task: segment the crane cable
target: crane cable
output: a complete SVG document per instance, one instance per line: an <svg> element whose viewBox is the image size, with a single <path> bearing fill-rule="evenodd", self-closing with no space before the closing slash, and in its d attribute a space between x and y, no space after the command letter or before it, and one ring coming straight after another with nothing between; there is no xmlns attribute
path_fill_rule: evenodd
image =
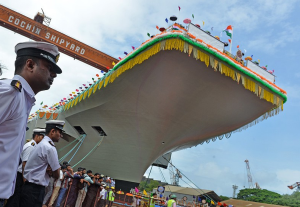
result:
<svg viewBox="0 0 300 207"><path fill-rule="evenodd" d="M82 135L81 136L81 137L78 143L76 143L76 145L67 153L65 155L59 159L59 163L60 162L66 158L78 145L79 144L80 144L83 139L84 139L86 135L84 134Z"/></svg>
<svg viewBox="0 0 300 207"><path fill-rule="evenodd" d="M102 136L100 141L99 139L99 142L90 150L91 151L86 154L88 155L86 155L78 162L74 165L72 166L74 167L78 165L80 163L87 157L98 147L99 147L103 140L104 136Z"/></svg>
<svg viewBox="0 0 300 207"><path fill-rule="evenodd" d="M206 196L215 203L217 203L209 196L201 189L193 182L186 176L177 168L171 163L163 156L162 156L166 161L176 169L189 181L198 189L194 189L197 190L199 193L198 188L201 192L202 190L202 193L200 192L202 195ZM191 188L192 186L187 183L184 181L184 182L190 186ZM181 179L183 180L182 177Z"/></svg>
<svg viewBox="0 0 300 207"><path fill-rule="evenodd" d="M86 134L84 134L83 137L83 139L75 152L71 158L70 157L69 164L71 161L78 151L86 137Z"/></svg>
<svg viewBox="0 0 300 207"><path fill-rule="evenodd" d="M160 172L162 176L165 183L167 183L167 182L164 176L160 167L159 168ZM170 188L168 184L167 187L168 187L170 192L172 193L171 189Z"/></svg>
<svg viewBox="0 0 300 207"><path fill-rule="evenodd" d="M153 166L152 164L151 167L146 183L144 189L146 188L148 183L149 179Z"/></svg>

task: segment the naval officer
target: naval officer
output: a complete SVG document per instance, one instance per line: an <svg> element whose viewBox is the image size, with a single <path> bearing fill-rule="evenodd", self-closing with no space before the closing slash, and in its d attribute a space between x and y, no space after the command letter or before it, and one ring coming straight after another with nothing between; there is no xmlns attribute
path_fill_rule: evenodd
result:
<svg viewBox="0 0 300 207"><path fill-rule="evenodd" d="M58 48L53 44L42 42L23 42L25 43L20 43L15 46L16 57L15 66L15 76L10 80L8 79L0 80L0 163L0 207L2 207L4 203L4 199L8 199L13 194L14 190L19 160L25 137L27 120L32 107L35 101L35 96L38 92L49 89L52 84L55 77L63 71L56 65L59 55Z"/></svg>
<svg viewBox="0 0 300 207"><path fill-rule="evenodd" d="M31 153L25 167L24 172L24 177L26 180L22 188L20 207L42 207L42 205L45 193L45 187L49 185L50 176L55 179L59 179L60 175L60 166L57 151L54 142L58 142L61 137L62 137L63 127L65 123L64 121L54 120L46 121L46 135L43 139Z"/></svg>
<svg viewBox="0 0 300 207"><path fill-rule="evenodd" d="M23 184L24 181L25 183L25 179L23 178L23 174L24 168L28 160L29 156L32 151L43 138L44 138L45 134L45 129L38 128L33 130L33 134L32 138L34 138L23 146L23 150L21 154L21 159L22 163L19 165L17 175L15 189L14 193L7 201L7 205L6 203L5 207L19 207L21 191Z"/></svg>

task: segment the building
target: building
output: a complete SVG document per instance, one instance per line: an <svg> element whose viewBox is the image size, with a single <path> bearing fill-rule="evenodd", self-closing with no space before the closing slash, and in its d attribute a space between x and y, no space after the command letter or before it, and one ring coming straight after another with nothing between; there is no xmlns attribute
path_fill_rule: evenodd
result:
<svg viewBox="0 0 300 207"><path fill-rule="evenodd" d="M215 201L221 201L221 198L212 190L200 189L184 187L168 185L167 185L163 187L165 187L164 197L168 197L171 194L175 194L178 202L184 204L184 199L187 205L192 202L194 201L198 201L199 196L201 199L210 198ZM153 189L153 192L156 192L157 190L158 189Z"/></svg>

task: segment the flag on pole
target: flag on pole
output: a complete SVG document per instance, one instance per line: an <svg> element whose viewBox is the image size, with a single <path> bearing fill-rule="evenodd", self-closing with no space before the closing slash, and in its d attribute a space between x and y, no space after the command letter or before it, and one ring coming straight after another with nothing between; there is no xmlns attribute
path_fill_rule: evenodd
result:
<svg viewBox="0 0 300 207"><path fill-rule="evenodd" d="M180 12L181 9L181 8L182 7L178 6Z"/></svg>
<svg viewBox="0 0 300 207"><path fill-rule="evenodd" d="M115 65L115 62L112 62L112 65Z"/></svg>
<svg viewBox="0 0 300 207"><path fill-rule="evenodd" d="M159 30L159 27L157 25L156 28L157 29Z"/></svg>
<svg viewBox="0 0 300 207"><path fill-rule="evenodd" d="M232 34L233 32L232 27L230 24L224 31L226 32L227 36L230 36L228 37L232 38Z"/></svg>
<svg viewBox="0 0 300 207"><path fill-rule="evenodd" d="M194 18L194 14L192 14L193 20Z"/></svg>
<svg viewBox="0 0 300 207"><path fill-rule="evenodd" d="M204 27L205 23L203 20L203 25Z"/></svg>
<svg viewBox="0 0 300 207"><path fill-rule="evenodd" d="M228 39L229 43L231 43L231 39Z"/></svg>
<svg viewBox="0 0 300 207"><path fill-rule="evenodd" d="M147 195L147 193L144 189L143 193L146 197Z"/></svg>
<svg viewBox="0 0 300 207"><path fill-rule="evenodd" d="M133 45L132 47L133 51L135 48Z"/></svg>
<svg viewBox="0 0 300 207"><path fill-rule="evenodd" d="M135 187L135 192L138 193L139 192L138 188Z"/></svg>
<svg viewBox="0 0 300 207"><path fill-rule="evenodd" d="M168 23L168 19L166 17L165 21Z"/></svg>
<svg viewBox="0 0 300 207"><path fill-rule="evenodd" d="M239 45L237 45L237 48L239 48Z"/></svg>

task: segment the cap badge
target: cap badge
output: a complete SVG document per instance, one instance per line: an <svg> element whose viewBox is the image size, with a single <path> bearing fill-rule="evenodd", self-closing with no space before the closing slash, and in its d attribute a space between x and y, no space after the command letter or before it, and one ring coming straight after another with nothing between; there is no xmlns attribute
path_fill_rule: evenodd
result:
<svg viewBox="0 0 300 207"><path fill-rule="evenodd" d="M60 55L59 53L56 57L55 62L57 63L59 59Z"/></svg>
<svg viewBox="0 0 300 207"><path fill-rule="evenodd" d="M16 80L12 80L11 84L15 89L19 90L20 93L22 89L22 85L20 81Z"/></svg>

